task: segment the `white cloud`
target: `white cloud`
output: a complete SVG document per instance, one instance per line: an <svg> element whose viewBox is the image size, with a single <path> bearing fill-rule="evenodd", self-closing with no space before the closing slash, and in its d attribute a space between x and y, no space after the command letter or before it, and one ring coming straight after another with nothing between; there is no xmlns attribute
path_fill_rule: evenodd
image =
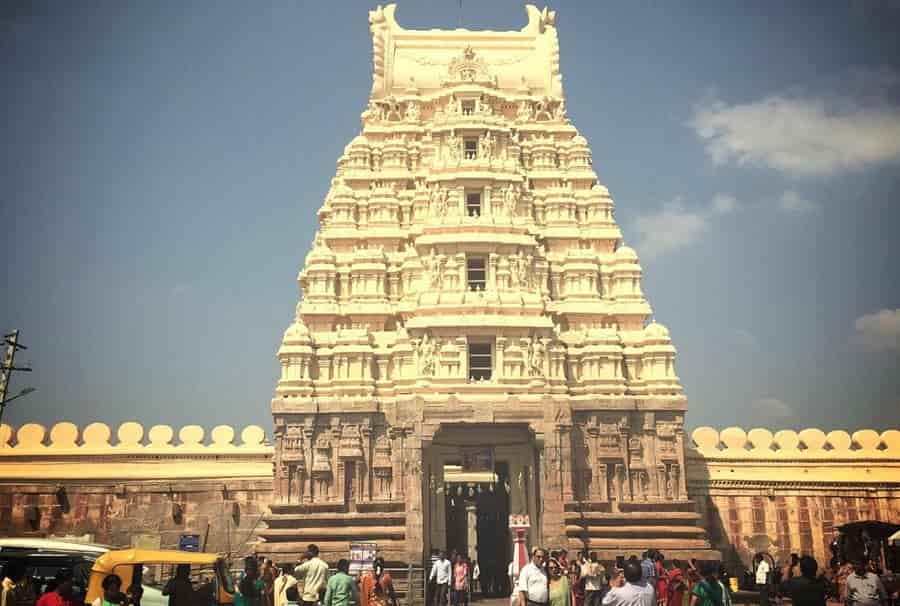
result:
<svg viewBox="0 0 900 606"><path fill-rule="evenodd" d="M779 205L782 211L793 213L803 213L810 212L816 209L817 205L802 196L793 190L788 190L783 193L779 201Z"/></svg>
<svg viewBox="0 0 900 606"><path fill-rule="evenodd" d="M682 195L665 204L662 209L658 212L638 216L634 222L638 237L638 251L644 258L651 259L688 246L699 240L708 229L714 216L727 214L739 208L737 200L732 194L717 193L712 199L708 207L695 210L686 208Z"/></svg>
<svg viewBox="0 0 900 606"><path fill-rule="evenodd" d="M680 197L666 204L660 212L638 216L635 223L639 241L638 246L641 255L649 259L668 253L691 244L701 237L708 227L708 220L705 213L688 211L684 206Z"/></svg>
<svg viewBox="0 0 900 606"><path fill-rule="evenodd" d="M856 340L868 349L875 351L895 350L900 352L900 309L883 309L877 312L861 316L855 320Z"/></svg>
<svg viewBox="0 0 900 606"><path fill-rule="evenodd" d="M757 400L752 403L752 407L753 411L758 413L765 418L774 419L783 419L793 416L793 410L790 405L781 400L774 398L765 398Z"/></svg>
<svg viewBox="0 0 900 606"><path fill-rule="evenodd" d="M729 213L737 209L738 205L736 197L732 194L718 193L712 198L712 209L719 214L724 214Z"/></svg>
<svg viewBox="0 0 900 606"><path fill-rule="evenodd" d="M877 72L855 78L861 92L817 95L771 95L755 102L730 105L718 99L704 102L696 108L690 124L705 143L707 153L715 164L762 165L794 176L827 175L862 169L882 163L900 160L900 106L890 100L890 94L873 94L872 89L888 91L897 86L898 76L894 73Z"/></svg>

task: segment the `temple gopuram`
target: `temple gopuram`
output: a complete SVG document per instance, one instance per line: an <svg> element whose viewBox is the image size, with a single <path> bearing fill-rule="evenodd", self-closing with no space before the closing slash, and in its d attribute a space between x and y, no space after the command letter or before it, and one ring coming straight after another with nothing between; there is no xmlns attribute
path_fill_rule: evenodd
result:
<svg viewBox="0 0 900 606"><path fill-rule="evenodd" d="M611 197L593 170L590 147L568 118L559 67L559 49L554 12L526 6L528 23L520 32L406 30L397 24L391 4L368 14L373 44L373 84L359 135L346 147L319 213L320 228L298 277L302 297L277 353L282 370L271 404L275 435L254 424L245 428L93 423L0 425L0 536L70 539L119 547L178 548L185 536L201 537L206 551L224 554L233 562L253 552L289 564L314 541L330 563L350 556L350 543L371 542L393 567L409 563L409 574L394 576L408 587L422 587L422 566L433 549L455 549L478 560L483 575L505 576L514 537L522 534L528 546L596 550L605 562L655 546L669 558L721 559L732 574L741 574L759 552L785 563L792 553L812 555L824 566L841 529L871 521L900 524L900 431L698 427L685 436L686 398L676 372L669 330L652 320L636 252L622 243Z"/></svg>
<svg viewBox="0 0 900 606"><path fill-rule="evenodd" d="M318 217L321 224L298 279L303 295L280 348L281 376L271 405L275 427L275 494L261 550L296 555L314 540L328 554L345 554L349 540L371 540L390 560L421 563L433 548L455 549L483 560L509 561L509 515L528 521L527 543L594 549L605 559L653 545L673 557L715 557L686 488L683 427L687 401L674 367L675 351L667 328L650 320L651 308L641 289L641 269L636 252L623 244L610 195L593 170L590 146L567 115L554 12L527 6L528 23L521 31L407 30L396 23L394 4L369 12L373 49L373 85L360 132L345 148Z"/></svg>

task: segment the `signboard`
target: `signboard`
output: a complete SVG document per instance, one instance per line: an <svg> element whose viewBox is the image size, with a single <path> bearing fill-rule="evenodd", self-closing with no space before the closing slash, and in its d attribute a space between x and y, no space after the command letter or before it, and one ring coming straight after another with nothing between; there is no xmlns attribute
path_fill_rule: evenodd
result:
<svg viewBox="0 0 900 606"><path fill-rule="evenodd" d="M178 549L182 551L196 552L200 552L200 535L194 534L185 534L180 537Z"/></svg>
<svg viewBox="0 0 900 606"><path fill-rule="evenodd" d="M493 449L490 447L463 447L460 452L462 461L462 472L494 472L494 464Z"/></svg>
<svg viewBox="0 0 900 606"><path fill-rule="evenodd" d="M354 576L365 570L373 570L377 549L377 544L373 542L366 542L364 543L350 543L350 575Z"/></svg>

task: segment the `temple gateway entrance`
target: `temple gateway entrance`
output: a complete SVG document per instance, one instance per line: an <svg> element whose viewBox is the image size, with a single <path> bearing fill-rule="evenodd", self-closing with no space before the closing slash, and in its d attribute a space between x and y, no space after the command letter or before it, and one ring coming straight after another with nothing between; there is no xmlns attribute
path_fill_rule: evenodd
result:
<svg viewBox="0 0 900 606"><path fill-rule="evenodd" d="M539 457L534 436L527 424L442 424L430 444L423 449L423 484L424 544L426 557L434 550L455 550L480 563L482 584L487 593L500 593L506 590L506 568L512 555L508 518L510 514L529 514L532 524L527 541L530 546L539 535Z"/></svg>

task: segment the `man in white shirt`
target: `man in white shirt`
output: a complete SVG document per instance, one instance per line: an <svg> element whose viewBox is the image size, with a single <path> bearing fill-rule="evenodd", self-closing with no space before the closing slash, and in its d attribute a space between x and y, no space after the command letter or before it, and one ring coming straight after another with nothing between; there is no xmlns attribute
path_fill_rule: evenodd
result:
<svg viewBox="0 0 900 606"><path fill-rule="evenodd" d="M310 544L307 549L308 559L304 562L296 567L294 571L294 575L298 581L303 578L304 583L301 598L301 602L302 606L315 606L321 598L325 591L328 574L328 565L318 557L319 550L316 544Z"/></svg>
<svg viewBox="0 0 900 606"><path fill-rule="evenodd" d="M428 581L436 581L435 602L436 606L446 606L447 602L448 588L452 572L452 566L444 551L441 551L437 560L432 567Z"/></svg>
<svg viewBox="0 0 900 606"><path fill-rule="evenodd" d="M769 591L768 576L770 572L770 567L767 561L764 557L759 557L759 562L756 569L755 576L755 581L759 595L759 602L760 606L769 606Z"/></svg>
<svg viewBox="0 0 900 606"><path fill-rule="evenodd" d="M519 594L519 606L547 606L549 599L547 574L543 566L546 559L546 551L540 548L535 548L532 553L532 561L520 570L517 586Z"/></svg>
<svg viewBox="0 0 900 606"><path fill-rule="evenodd" d="M585 580L585 606L598 606L603 594L603 581L602 577L606 570L599 561L596 552L590 552L589 559L582 565L582 575Z"/></svg>
<svg viewBox="0 0 900 606"><path fill-rule="evenodd" d="M642 581L642 569L639 561L627 561L623 573L618 573L610 582L610 589L602 600L602 606L656 606L655 591L650 585Z"/></svg>
<svg viewBox="0 0 900 606"><path fill-rule="evenodd" d="M514 560L509 563L507 571L511 596L517 593L517 583L519 575L519 571L516 565Z"/></svg>

